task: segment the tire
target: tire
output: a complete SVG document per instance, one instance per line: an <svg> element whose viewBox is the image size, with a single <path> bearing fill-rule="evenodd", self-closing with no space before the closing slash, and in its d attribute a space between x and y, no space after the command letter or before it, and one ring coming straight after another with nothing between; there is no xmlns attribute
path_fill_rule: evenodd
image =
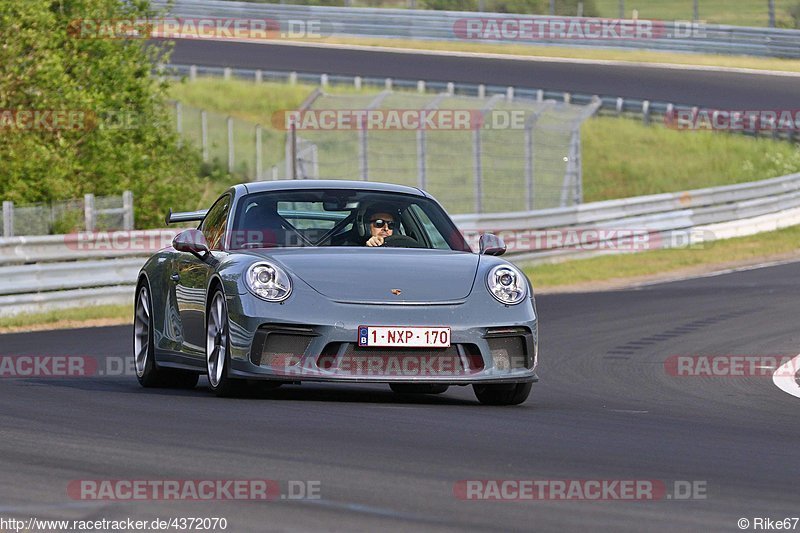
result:
<svg viewBox="0 0 800 533"><path fill-rule="evenodd" d="M473 389L475 394L480 403L486 405L517 405L523 403L529 396L532 386L532 381L527 383L484 385L474 384Z"/></svg>
<svg viewBox="0 0 800 533"><path fill-rule="evenodd" d="M224 294L221 289L217 288L212 296L209 306L206 319L206 366L209 385L210 390L219 397L229 397L239 395L247 385L246 381L228 377L230 357L229 321L227 311L227 305Z"/></svg>
<svg viewBox="0 0 800 533"><path fill-rule="evenodd" d="M142 284L137 291L135 305L134 328L134 359L136 375L141 386L146 388L157 387L166 387L192 389L196 386L199 377L197 373L159 367L155 359L154 336L152 322L152 304L147 284Z"/></svg>
<svg viewBox="0 0 800 533"><path fill-rule="evenodd" d="M390 387L393 392L400 394L441 394L445 392L449 389L449 385L433 384L427 384L423 383L415 384L391 383Z"/></svg>

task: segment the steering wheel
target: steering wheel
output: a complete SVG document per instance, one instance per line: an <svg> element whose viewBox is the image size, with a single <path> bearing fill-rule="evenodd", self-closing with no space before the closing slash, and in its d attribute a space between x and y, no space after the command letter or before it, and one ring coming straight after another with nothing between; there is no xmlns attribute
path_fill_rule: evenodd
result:
<svg viewBox="0 0 800 533"><path fill-rule="evenodd" d="M393 235L384 238L384 242L382 246L387 247L414 248L424 248L424 246L414 239L406 235Z"/></svg>

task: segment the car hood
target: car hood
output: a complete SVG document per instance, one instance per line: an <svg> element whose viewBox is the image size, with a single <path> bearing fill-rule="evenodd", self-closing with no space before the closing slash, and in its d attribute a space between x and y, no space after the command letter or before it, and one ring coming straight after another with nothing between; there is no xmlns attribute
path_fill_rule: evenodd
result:
<svg viewBox="0 0 800 533"><path fill-rule="evenodd" d="M477 271L480 256L472 253L421 249L336 247L338 248L307 248L259 250L256 255L265 259L272 259L284 266L289 273L301 279L318 292L332 300L351 303L378 303L393 304L438 303L463 300L470 294ZM393 294L392 290L399 290L400 294Z"/></svg>

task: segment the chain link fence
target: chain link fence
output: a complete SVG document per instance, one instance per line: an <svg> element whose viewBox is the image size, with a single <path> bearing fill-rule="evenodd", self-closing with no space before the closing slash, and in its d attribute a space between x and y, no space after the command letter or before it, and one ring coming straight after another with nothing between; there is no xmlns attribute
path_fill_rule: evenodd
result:
<svg viewBox="0 0 800 533"><path fill-rule="evenodd" d="M375 95L319 95L308 108L308 112L319 116L337 110L372 110L378 120L410 112L416 117L424 111L431 115L441 112L443 117L464 116L472 120L468 128L424 128L376 129L359 127L319 131L296 130L287 136L287 153L297 153L297 167L286 166L280 176L299 179L318 177L380 181L419 187L429 191L455 213L523 211L571 205L582 202L580 125L598 110L599 103L582 106L553 101L538 102L505 94L482 98L444 93L437 95L387 91Z"/></svg>
<svg viewBox="0 0 800 533"><path fill-rule="evenodd" d="M66 234L81 231L133 230L134 225L133 194L127 190L122 195L104 196L96 197L92 194L86 194L82 200L77 199L48 203L38 203L19 206L9 201L3 201L0 210L0 236L7 237L33 235Z"/></svg>
<svg viewBox="0 0 800 533"><path fill-rule="evenodd" d="M598 100L578 104L550 99L515 96L512 88L493 94L483 89L476 95L461 93L451 84L438 93L387 89L379 93L372 91L332 96L319 90L303 110L312 113L336 111L354 112L372 110L386 114L392 112L446 112L467 114L471 123L467 128L434 129L418 128L379 129L346 127L325 130L281 128L279 124L262 125L174 103L176 125L184 142L191 142L201 150L205 161L252 180L298 179L322 178L379 181L415 186L432 192L452 213L472 213L519 211L571 205L582 202L580 125L600 108Z"/></svg>

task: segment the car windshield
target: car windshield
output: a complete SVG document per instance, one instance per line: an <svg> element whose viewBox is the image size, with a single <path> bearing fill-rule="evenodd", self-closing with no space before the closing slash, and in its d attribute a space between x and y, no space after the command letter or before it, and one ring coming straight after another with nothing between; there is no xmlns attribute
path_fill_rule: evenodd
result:
<svg viewBox="0 0 800 533"><path fill-rule="evenodd" d="M370 227L379 224L391 230L385 242L386 246L395 247L471 251L454 223L437 203L425 197L398 193L334 189L296 191L273 191L250 194L239 200L235 213L230 249L274 247L339 246L364 246L371 235Z"/></svg>

